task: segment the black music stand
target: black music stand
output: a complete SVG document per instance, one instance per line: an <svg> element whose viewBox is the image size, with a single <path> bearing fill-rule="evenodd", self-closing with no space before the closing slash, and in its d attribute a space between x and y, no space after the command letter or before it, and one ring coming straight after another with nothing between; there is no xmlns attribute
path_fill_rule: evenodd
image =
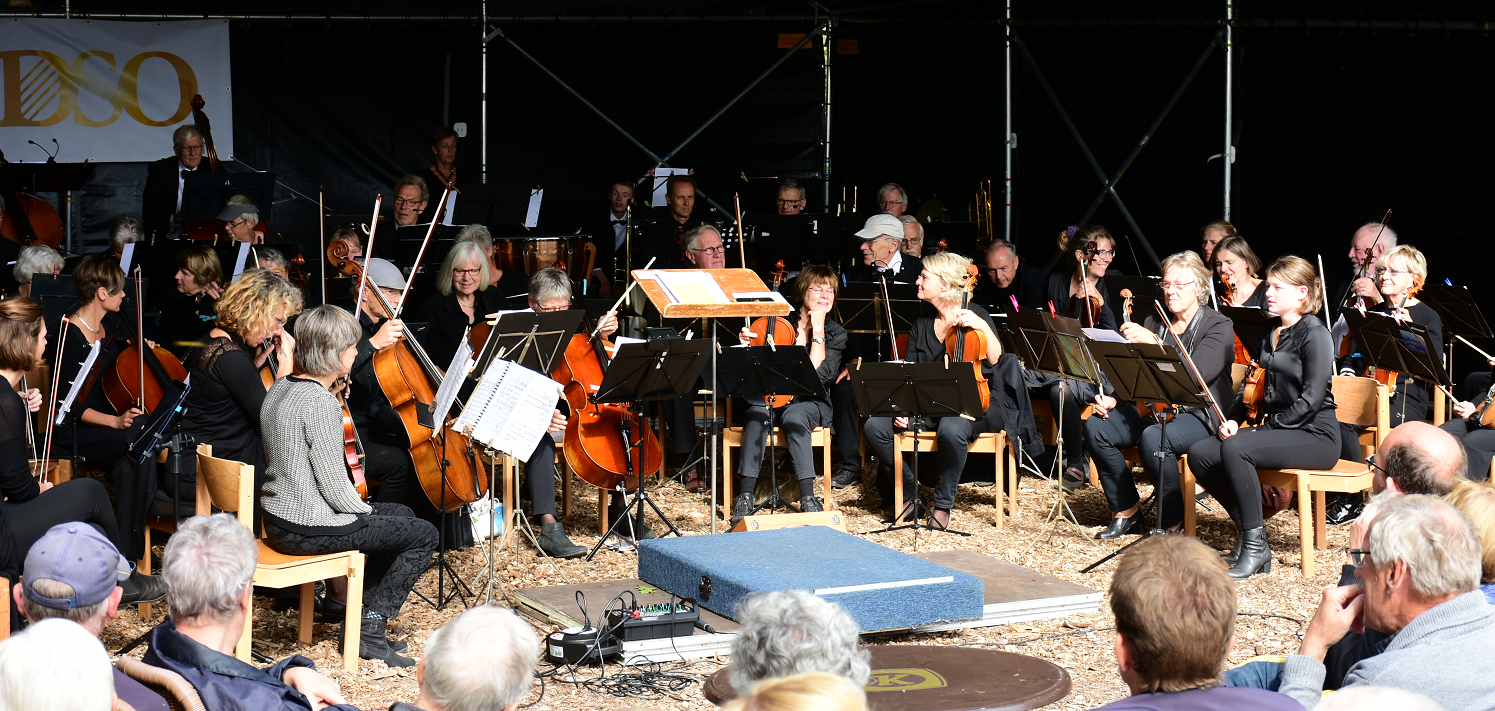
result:
<svg viewBox="0 0 1495 711"><path fill-rule="evenodd" d="M925 424L923 418L964 417L973 421L984 417L974 370L965 363L905 363L899 362L877 363L864 362L848 371L856 398L859 414L868 417L907 417L914 432L915 446L912 471L914 500L906 506L902 501L893 502L895 515L889 526L877 533L913 528L917 547L919 509L924 506L919 490L917 443ZM949 528L948 521L944 532L965 536L971 534ZM911 509L910 524L899 524Z"/></svg>
<svg viewBox="0 0 1495 711"><path fill-rule="evenodd" d="M656 339L645 343L630 343L619 346L597 391L587 397L592 403L626 403L640 418L641 430L649 427L644 407L645 402L678 398L692 394L702 370L710 361L712 341L705 339L675 339ZM619 485L625 497L623 513L598 540L586 557L589 562L609 538L616 535L636 544L636 539L620 532L618 528L626 519L631 534L635 520L642 522L646 502L674 536L682 535L652 499L643 485L642 459L643 431L635 440L625 421L622 435L629 446L625 452L625 461L633 472L634 488L630 498L626 476ZM628 454L636 448L640 450L636 456ZM637 505L637 514L630 512Z"/></svg>
<svg viewBox="0 0 1495 711"><path fill-rule="evenodd" d="M1452 389L1452 384L1441 360L1437 357L1426 327L1412 322L1398 320L1390 316L1374 312L1363 314L1354 309L1347 309L1342 312L1363 356L1372 366L1423 380L1436 386Z"/></svg>
<svg viewBox="0 0 1495 711"><path fill-rule="evenodd" d="M486 343L474 356L475 366L468 377L474 381L480 378L494 358L510 361L546 375L552 374L558 366L572 335L577 333L586 312L574 309L554 312L513 312L503 314L494 326Z"/></svg>
<svg viewBox="0 0 1495 711"><path fill-rule="evenodd" d="M760 346L737 346L723 349L718 360L718 395L765 398L780 395L827 397L827 393L817 374L807 347L795 345L785 346L764 345ZM768 500L755 506L749 515L755 514L766 508L771 512L779 507L798 512L794 506L779 498L776 465L777 457L770 456L770 480L772 488ZM773 408L768 408L769 418L766 437L771 441L773 430ZM744 447L758 445L744 442Z"/></svg>
<svg viewBox="0 0 1495 711"><path fill-rule="evenodd" d="M1467 287L1435 284L1428 284L1418 295L1419 299L1429 304L1439 314L1443 324L1443 333L1450 337L1457 335L1468 337L1490 338L1495 336L1469 292Z"/></svg>
<svg viewBox="0 0 1495 711"><path fill-rule="evenodd" d="M185 225L190 222L215 220L228 199L236 195L245 195L258 207L261 221L265 223L267 235L273 233L273 201L276 173L243 171L239 172L216 172L200 169L186 172L183 182L180 224Z"/></svg>
<svg viewBox="0 0 1495 711"><path fill-rule="evenodd" d="M877 360L883 360L882 338L888 336L888 308L892 311L893 328L898 332L907 333L918 316L923 303L917 297L917 287L913 285L892 283L887 284L888 300L884 301L882 294L882 285L878 282L852 282L843 286L833 308L833 318L850 333L876 334L878 338Z"/></svg>
<svg viewBox="0 0 1495 711"><path fill-rule="evenodd" d="M1133 276L1112 274L1106 276L1107 288L1107 307L1113 304L1117 305L1114 315L1119 316L1124 299L1121 295L1122 290L1131 289L1133 302L1132 314L1153 314L1153 303L1166 308L1162 293L1157 285L1159 277Z"/></svg>
<svg viewBox="0 0 1495 711"><path fill-rule="evenodd" d="M1278 317L1262 309L1251 307L1238 307L1222 306L1219 311L1231 320L1235 334L1251 358L1256 358L1260 356L1258 344L1262 329L1266 327L1268 323Z"/></svg>
<svg viewBox="0 0 1495 711"><path fill-rule="evenodd" d="M1130 407L1129 402L1137 401L1165 405L1167 410L1154 412L1154 417L1161 428L1161 449L1152 454L1159 460L1152 494L1139 512L1138 521L1144 521L1149 509L1155 508L1154 524L1137 540L1111 553L1080 571L1087 573L1149 537L1166 533L1161 526L1163 478L1163 466L1168 457L1176 457L1169 444L1166 432L1169 412L1176 412L1179 406L1193 407L1208 411L1211 406L1207 389L1203 384L1195 382L1189 368L1173 345L1106 342L1091 342L1089 349L1114 389L1118 407Z"/></svg>

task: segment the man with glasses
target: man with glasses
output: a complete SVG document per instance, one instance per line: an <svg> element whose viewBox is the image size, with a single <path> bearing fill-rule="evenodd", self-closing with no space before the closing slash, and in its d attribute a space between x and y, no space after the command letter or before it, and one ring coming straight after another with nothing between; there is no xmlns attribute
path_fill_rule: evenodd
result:
<svg viewBox="0 0 1495 711"><path fill-rule="evenodd" d="M890 182L882 186L878 193L878 202L881 212L896 218L904 215L908 207L908 198L905 190L900 184Z"/></svg>
<svg viewBox="0 0 1495 711"><path fill-rule="evenodd" d="M915 216L905 214L898 217L903 226L904 238L900 250L904 255L912 257L923 257L924 235L924 227Z"/></svg>
<svg viewBox="0 0 1495 711"><path fill-rule="evenodd" d="M722 236L716 227L704 223L686 232L683 238L686 258L691 268L704 269L726 269L725 247Z"/></svg>
<svg viewBox="0 0 1495 711"><path fill-rule="evenodd" d="M150 165L143 194L142 217L147 234L169 239L176 239L181 227L180 211L186 173L196 171L201 167L205 145L205 141L200 130L192 123L177 128L173 133L173 156L158 160Z"/></svg>
<svg viewBox="0 0 1495 711"><path fill-rule="evenodd" d="M704 222L695 213L694 208L697 199L695 182L690 175L677 175L670 178L667 186L666 201L668 209L667 216L653 221L648 226L645 233L648 252L636 252L658 257L654 268L691 268L694 264L689 260L684 240L686 233Z"/></svg>
<svg viewBox="0 0 1495 711"><path fill-rule="evenodd" d="M777 203L777 215L798 215L804 212L807 202L807 195L806 190L796 179L790 178L782 182L778 192Z"/></svg>
<svg viewBox="0 0 1495 711"><path fill-rule="evenodd" d="M1004 240L994 240L986 249L981 260L984 267L982 277L978 282L974 300L991 311L995 308L1007 313L1013 311L1013 297L1020 308L1042 308L1044 304L1044 277L1038 268L1020 260L1013 244Z"/></svg>

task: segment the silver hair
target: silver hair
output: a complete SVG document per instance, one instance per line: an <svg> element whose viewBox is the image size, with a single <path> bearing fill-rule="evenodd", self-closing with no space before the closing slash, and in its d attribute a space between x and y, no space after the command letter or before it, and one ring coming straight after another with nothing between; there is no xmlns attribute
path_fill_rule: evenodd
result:
<svg viewBox="0 0 1495 711"><path fill-rule="evenodd" d="M259 207L248 196L240 194L232 196L225 201L225 205L230 205L249 206L257 209ZM247 220L251 228L259 222L260 216L258 212L245 213L241 216Z"/></svg>
<svg viewBox="0 0 1495 711"><path fill-rule="evenodd" d="M30 711L36 709L63 711L98 711L111 708L114 692L113 669L108 655L99 639L76 623L60 619L52 619L38 622L0 644L0 711Z"/></svg>
<svg viewBox="0 0 1495 711"><path fill-rule="evenodd" d="M793 189L797 190L799 195L798 200L803 201L807 199L807 190L800 182L793 178L786 178L781 184L779 188L780 192L785 189Z"/></svg>
<svg viewBox="0 0 1495 711"><path fill-rule="evenodd" d="M284 254L278 250L271 248L257 248L258 261L268 263L274 266L284 269L289 269L289 263Z"/></svg>
<svg viewBox="0 0 1495 711"><path fill-rule="evenodd" d="M899 184L890 182L883 185L879 190L877 197L880 204L890 192L897 191L900 197L900 204L908 205L908 198L906 190Z"/></svg>
<svg viewBox="0 0 1495 711"><path fill-rule="evenodd" d="M899 215L898 219L905 225L912 224L918 226L918 233L921 238L925 234L923 225L915 216L907 214Z"/></svg>
<svg viewBox="0 0 1495 711"><path fill-rule="evenodd" d="M701 224L686 231L682 236L682 242L686 250L693 250L695 246L705 232L709 231L715 233L724 240L721 230L715 226L710 224Z"/></svg>
<svg viewBox="0 0 1495 711"><path fill-rule="evenodd" d="M555 267L548 267L538 271L529 278L528 285L529 298L538 306L542 305L551 300L564 299L569 302L573 296L571 282L567 273Z"/></svg>
<svg viewBox="0 0 1495 711"><path fill-rule="evenodd" d="M185 124L174 130L172 138L174 148L178 149L188 140L194 137L205 141L202 133L196 124Z"/></svg>
<svg viewBox="0 0 1495 711"><path fill-rule="evenodd" d="M108 598L87 606L64 609L55 609L38 604L28 595L22 594L22 609L27 620L34 623L44 619L58 618L85 625L96 617L101 617L109 604ZM75 588L71 584L48 578L37 578L26 583L25 587L43 596L56 599L64 599L74 597L77 593ZM104 625L100 619L100 629Z"/></svg>
<svg viewBox="0 0 1495 711"><path fill-rule="evenodd" d="M529 626L510 610L494 605L485 605L471 609L431 633L425 647L425 672L422 691L446 711L500 711L518 702L531 687L540 642Z"/></svg>
<svg viewBox="0 0 1495 711"><path fill-rule="evenodd" d="M46 245L32 245L21 250L13 269L13 275L18 283L31 283L33 275L38 273L51 274L64 264L64 260L57 251Z"/></svg>
<svg viewBox="0 0 1495 711"><path fill-rule="evenodd" d="M1379 243L1385 245L1386 249L1388 250L1398 245L1397 237L1398 233L1392 228L1387 226L1382 229L1382 222L1373 221L1366 223L1356 230L1357 232L1361 229L1371 229L1373 234L1379 230L1380 232Z"/></svg>
<svg viewBox="0 0 1495 711"><path fill-rule="evenodd" d="M737 618L742 622L732 646L729 673L733 689L750 690L755 683L764 679L784 677L803 672L820 671L844 677L860 688L865 686L870 678L870 650L858 645L860 628L847 612L838 605L801 590L785 590L754 595L739 605Z"/></svg>
<svg viewBox="0 0 1495 711"><path fill-rule="evenodd" d="M1015 246L1011 243L1002 239L996 239L985 249L984 254L988 256L999 250L1006 250L1012 258L1016 259L1018 257Z"/></svg>
<svg viewBox="0 0 1495 711"><path fill-rule="evenodd" d="M119 248L126 244L142 242L144 235L144 226L140 219L128 214L120 214L110 223L109 242L112 247Z"/></svg>
<svg viewBox="0 0 1495 711"><path fill-rule="evenodd" d="M1439 497L1415 494L1391 498L1381 502L1368 537L1371 558L1377 567L1391 566L1398 562L1406 563L1413 589L1425 596L1453 595L1478 589L1482 572L1482 547L1471 523L1456 509Z"/></svg>
<svg viewBox="0 0 1495 711"><path fill-rule="evenodd" d="M349 312L330 304L323 304L303 313L297 320L295 328L294 364L297 371L309 376L320 377L341 374L341 355L349 348L357 344L362 334L359 323Z"/></svg>
<svg viewBox="0 0 1495 711"><path fill-rule="evenodd" d="M180 624L204 625L229 622L239 610L242 593L252 582L258 554L254 538L248 529L233 515L222 513L209 516L196 516L182 521L168 542L163 557L161 573L166 587L171 618Z"/></svg>
<svg viewBox="0 0 1495 711"><path fill-rule="evenodd" d="M490 231L486 226L479 224L472 224L464 227L456 234L455 241L471 241L477 244L486 252L493 248L494 241Z"/></svg>
<svg viewBox="0 0 1495 711"><path fill-rule="evenodd" d="M454 270L458 267L470 263L476 265L480 270L478 290L487 290L491 278L491 274L488 257L477 243L470 241L456 241L443 260L436 277L436 288L443 295L453 294Z"/></svg>
<svg viewBox="0 0 1495 711"><path fill-rule="evenodd" d="M1444 711L1440 705L1425 695L1393 687L1357 684L1346 687L1324 698L1316 707L1317 711Z"/></svg>
<svg viewBox="0 0 1495 711"><path fill-rule="evenodd" d="M1189 270L1193 274L1196 294L1196 299L1200 305L1207 305L1209 301L1209 291L1213 285L1210 271L1198 254L1192 251L1184 251L1170 255L1162 260L1161 267L1164 277L1168 270L1176 267Z"/></svg>

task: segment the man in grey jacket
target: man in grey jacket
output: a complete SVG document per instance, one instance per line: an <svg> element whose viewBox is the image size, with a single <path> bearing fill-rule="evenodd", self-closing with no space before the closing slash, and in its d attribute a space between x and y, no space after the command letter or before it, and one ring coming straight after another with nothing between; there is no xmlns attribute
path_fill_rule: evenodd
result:
<svg viewBox="0 0 1495 711"><path fill-rule="evenodd" d="M1327 649L1352 629L1374 628L1390 635L1379 654L1363 659L1350 669L1341 688L1362 685L1387 686L1425 694L1446 709L1495 709L1495 680L1488 675L1488 660L1495 657L1495 607L1488 605L1479 589L1482 549L1472 526L1458 511L1437 497L1411 494L1385 501L1370 528L1366 549L1350 551L1362 584L1329 589L1309 626L1297 655L1288 658L1278 689L1312 710L1321 697L1325 672L1323 661Z"/></svg>

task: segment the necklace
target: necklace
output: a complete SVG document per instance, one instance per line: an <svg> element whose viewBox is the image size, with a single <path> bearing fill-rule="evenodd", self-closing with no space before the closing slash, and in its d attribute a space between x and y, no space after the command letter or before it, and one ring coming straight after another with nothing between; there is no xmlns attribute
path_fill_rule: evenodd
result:
<svg viewBox="0 0 1495 711"><path fill-rule="evenodd" d="M101 335L101 332L88 324L83 318L81 312L75 312L75 316L83 326L96 335Z"/></svg>

